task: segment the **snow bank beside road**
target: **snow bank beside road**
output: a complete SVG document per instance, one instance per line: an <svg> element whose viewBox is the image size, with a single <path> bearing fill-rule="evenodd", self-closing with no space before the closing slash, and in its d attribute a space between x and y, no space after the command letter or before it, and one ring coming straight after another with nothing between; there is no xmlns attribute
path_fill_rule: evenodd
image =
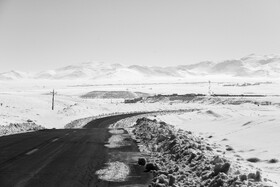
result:
<svg viewBox="0 0 280 187"><path fill-rule="evenodd" d="M146 118L138 119L134 127L133 133L138 141L145 146L147 151L151 153L150 163L146 164L146 169L154 172L154 178L152 186L208 186L212 187L221 186L237 186L242 185L255 187L264 186L269 186L269 184L262 181L270 181L267 179L262 177L262 173L258 170L249 170L236 161L227 159L223 154L219 154L215 152L215 146L208 143L204 138L194 135L189 131L178 130L172 126L165 123L152 120Z"/></svg>
<svg viewBox="0 0 280 187"><path fill-rule="evenodd" d="M194 134L202 136L218 147L222 152L226 152L226 155L232 159L241 161L245 164L260 168L265 173L274 181L276 181L280 186L280 173L279 169L280 165L278 161L280 157L280 144L279 139L280 125L279 107L275 106L259 106L251 104L233 105L214 105L207 105L201 106L202 110L176 115L170 114L162 116L150 117L150 119L154 119L174 125L175 127L194 132ZM253 158L259 159L253 163L246 160Z"/></svg>
<svg viewBox="0 0 280 187"><path fill-rule="evenodd" d="M40 130L41 130L45 128L41 126L36 124L33 122L26 122L24 123L20 123L12 124L12 123L6 126L0 126L0 136L13 134L26 132Z"/></svg>

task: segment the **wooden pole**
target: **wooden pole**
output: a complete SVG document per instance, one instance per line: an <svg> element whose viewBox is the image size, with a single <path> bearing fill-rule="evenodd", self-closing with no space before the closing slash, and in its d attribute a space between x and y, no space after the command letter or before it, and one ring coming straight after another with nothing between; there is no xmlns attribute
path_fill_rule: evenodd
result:
<svg viewBox="0 0 280 187"><path fill-rule="evenodd" d="M54 95L55 93L53 88L52 97L52 110L54 110Z"/></svg>

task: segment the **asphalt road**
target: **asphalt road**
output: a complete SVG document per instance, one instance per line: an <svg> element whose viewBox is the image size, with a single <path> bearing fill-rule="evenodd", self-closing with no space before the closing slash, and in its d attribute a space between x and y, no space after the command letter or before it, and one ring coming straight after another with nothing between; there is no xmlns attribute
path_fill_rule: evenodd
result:
<svg viewBox="0 0 280 187"><path fill-rule="evenodd" d="M54 186L61 187L79 187L88 186L92 187L123 186L147 186L151 178L151 174L143 172L143 168L136 164L136 159L140 154L135 143L130 139L126 140L131 144L119 148L111 149L104 146L111 135L108 131L107 127L111 124L123 118L131 116L131 113L126 115L122 115L107 117L93 121L86 125L84 129L67 129L47 130L0 137L0 187L19 187L23 186L32 187L50 187ZM99 169L103 168L106 162L111 158L113 154L115 160L121 159L126 161L130 168L130 173L128 179L124 182L113 182L103 181L99 179L95 172Z"/></svg>

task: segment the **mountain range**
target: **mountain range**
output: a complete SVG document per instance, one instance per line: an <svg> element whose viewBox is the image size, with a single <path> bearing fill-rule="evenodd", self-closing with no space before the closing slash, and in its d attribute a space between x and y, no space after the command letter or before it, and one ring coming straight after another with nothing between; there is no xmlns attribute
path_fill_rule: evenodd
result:
<svg viewBox="0 0 280 187"><path fill-rule="evenodd" d="M150 79L173 78L183 78L201 76L223 75L235 77L266 77L275 78L280 77L280 55L268 55L260 56L253 54L251 54L240 59L226 60L218 62L205 61L189 65L183 65L164 67L155 66L151 67L138 65L125 66L120 64L109 64L102 62L86 62L75 65L72 65L52 70L43 71L38 73L32 73L16 71L12 71L0 73L0 80L12 80L31 79L54 80L77 80L81 79L88 80L108 80L112 79L117 80L127 80L125 79L133 80Z"/></svg>

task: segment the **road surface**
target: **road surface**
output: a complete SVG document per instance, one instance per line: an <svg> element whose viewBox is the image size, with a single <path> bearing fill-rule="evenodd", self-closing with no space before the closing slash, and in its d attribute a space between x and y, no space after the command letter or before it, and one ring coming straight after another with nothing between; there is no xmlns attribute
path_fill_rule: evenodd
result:
<svg viewBox="0 0 280 187"><path fill-rule="evenodd" d="M84 129L57 129L39 131L0 137L0 187L50 187L54 186L63 187L84 187L134 186L147 186L151 178L151 174L143 172L143 168L137 165L134 159L140 155L135 143L130 139L131 144L120 148L111 149L104 146L111 135L108 131L107 127L111 124L123 118L132 116L132 114L113 116L95 120L87 124ZM113 153L118 160L117 155L120 155L120 159L125 159L129 166L131 171L128 178L125 182L111 182L99 180L95 172L99 169L103 168L110 158Z"/></svg>

